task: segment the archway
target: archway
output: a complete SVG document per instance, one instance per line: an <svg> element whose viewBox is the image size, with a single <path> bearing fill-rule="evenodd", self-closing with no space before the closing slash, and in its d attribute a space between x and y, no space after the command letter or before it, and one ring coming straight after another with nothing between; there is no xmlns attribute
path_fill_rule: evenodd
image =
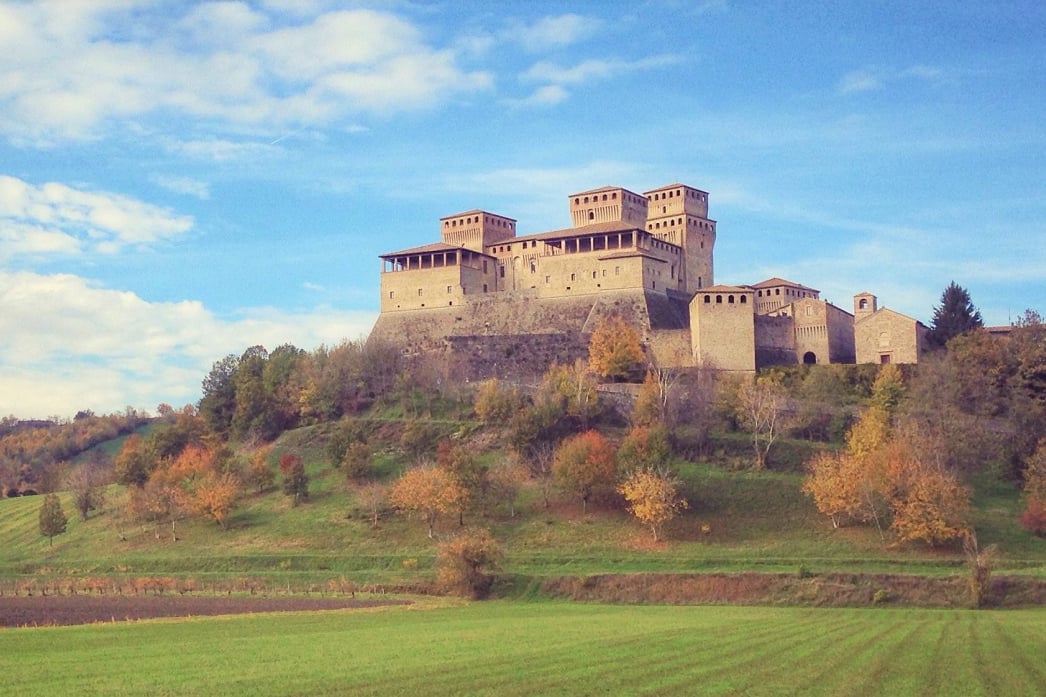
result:
<svg viewBox="0 0 1046 697"><path fill-rule="evenodd" d="M817 358L814 352L806 352L803 357L803 364L808 365L813 365L817 364Z"/></svg>

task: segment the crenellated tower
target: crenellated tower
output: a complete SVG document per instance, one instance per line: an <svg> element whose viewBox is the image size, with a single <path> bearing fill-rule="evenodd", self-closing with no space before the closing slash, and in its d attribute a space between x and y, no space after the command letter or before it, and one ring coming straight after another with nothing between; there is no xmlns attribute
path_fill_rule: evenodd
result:
<svg viewBox="0 0 1046 697"><path fill-rule="evenodd" d="M648 203L646 230L657 237L682 247L685 255L686 290L691 293L714 284L713 250L716 238L716 222L708 218L708 193L682 184L672 184L644 193Z"/></svg>

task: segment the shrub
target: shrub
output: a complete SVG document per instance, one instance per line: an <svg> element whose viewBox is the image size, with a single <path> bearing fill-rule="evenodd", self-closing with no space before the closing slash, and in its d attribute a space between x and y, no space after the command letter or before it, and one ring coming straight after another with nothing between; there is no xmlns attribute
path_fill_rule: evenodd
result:
<svg viewBox="0 0 1046 697"><path fill-rule="evenodd" d="M439 545L437 556L437 582L443 590L475 599L486 597L495 579L494 573L503 555L501 547L487 529L473 529Z"/></svg>
<svg viewBox="0 0 1046 697"><path fill-rule="evenodd" d="M1024 529L1040 537L1046 536L1046 504L1037 498L1028 498L1026 508L1020 516L1020 523Z"/></svg>

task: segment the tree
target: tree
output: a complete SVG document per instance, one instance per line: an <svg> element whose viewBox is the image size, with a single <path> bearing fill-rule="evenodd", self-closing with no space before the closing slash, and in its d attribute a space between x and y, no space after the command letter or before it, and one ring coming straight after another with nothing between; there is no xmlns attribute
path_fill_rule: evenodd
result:
<svg viewBox="0 0 1046 697"><path fill-rule="evenodd" d="M155 455L138 434L131 434L125 441L114 461L114 475L117 482L126 486L136 486L142 489L156 465Z"/></svg>
<svg viewBox="0 0 1046 697"><path fill-rule="evenodd" d="M652 468L645 468L631 472L617 490L623 495L628 503L628 509L639 521L650 526L655 542L659 541L660 532L664 524L671 520L688 507L688 502L678 494L680 482L666 471Z"/></svg>
<svg viewBox="0 0 1046 697"><path fill-rule="evenodd" d="M72 492L75 506L80 515L81 521L86 521L91 510L100 510L105 501L105 495L106 477L100 468L91 463L78 466L67 478L67 487Z"/></svg>
<svg viewBox="0 0 1046 697"><path fill-rule="evenodd" d="M355 441L347 446L340 460L339 466L347 480L361 480L371 476L373 472L372 461L373 454L370 445L360 441Z"/></svg>
<svg viewBox="0 0 1046 697"><path fill-rule="evenodd" d="M572 366L554 363L546 370L539 388L539 394L536 401L543 402L554 402L559 405L565 413L577 421L581 430L587 429L590 421L598 414L600 407L598 389L598 381L586 362L578 358Z"/></svg>
<svg viewBox="0 0 1046 697"><path fill-rule="evenodd" d="M651 426L659 424L668 427L675 426L677 401L676 397L680 375L677 371L657 368L647 371L644 381L637 396L631 417L634 426Z"/></svg>
<svg viewBox="0 0 1046 697"><path fill-rule="evenodd" d="M589 344L589 368L598 375L615 381L631 379L636 375L645 361L641 338L637 330L618 315L610 315L600 322L591 336Z"/></svg>
<svg viewBox="0 0 1046 697"><path fill-rule="evenodd" d="M506 503L509 507L509 515L514 518L516 514L516 502L520 492L528 477L527 469L519 460L518 456L514 456L491 468L487 474L490 501Z"/></svg>
<svg viewBox="0 0 1046 697"><path fill-rule="evenodd" d="M555 479L561 488L578 496L583 503L583 511L587 512L588 503L601 487L613 490L617 476L614 450L612 444L598 431L590 430L564 440L556 451L552 467Z"/></svg>
<svg viewBox="0 0 1046 697"><path fill-rule="evenodd" d="M486 596L494 580L494 574L503 555L501 548L487 529L473 529L439 544L437 555L437 582L445 590L476 599L480 599Z"/></svg>
<svg viewBox="0 0 1046 697"><path fill-rule="evenodd" d="M256 450L250 457L245 476L246 483L260 494L272 487L275 482L275 473L269 461L271 447L265 446Z"/></svg>
<svg viewBox="0 0 1046 697"><path fill-rule="evenodd" d="M47 494L39 510L39 528L42 535L49 538L49 546L53 546L53 537L66 531L68 520L62 508L61 502L56 494Z"/></svg>
<svg viewBox="0 0 1046 697"><path fill-rule="evenodd" d="M420 513L426 521L429 539L433 537L435 523L439 515L457 510L466 493L453 475L442 469L432 466L423 466L405 472L393 485L389 495L389 500L396 508L409 513Z"/></svg>
<svg viewBox="0 0 1046 697"><path fill-rule="evenodd" d="M454 478L462 490L462 495L458 503L459 525L464 525L463 517L466 507L472 502L481 498L487 486L487 467L481 464L469 449L460 444L454 444L447 440L442 440L437 444L436 465Z"/></svg>
<svg viewBox="0 0 1046 697"><path fill-rule="evenodd" d="M786 398L785 392L780 383L769 376L760 376L753 380L743 380L738 390L738 419L741 425L751 433L756 469L764 469L771 448L783 427L783 414Z"/></svg>
<svg viewBox="0 0 1046 697"><path fill-rule="evenodd" d="M199 413L212 433L224 436L228 434L236 408L236 387L234 379L240 362L236 354L231 354L214 363L210 372L202 383L202 395L199 405Z"/></svg>
<svg viewBox="0 0 1046 697"><path fill-rule="evenodd" d="M620 470L628 472L650 469L661 471L666 469L672 454L667 431L662 425L651 427L634 427L623 440L617 452L617 459Z"/></svg>
<svg viewBox="0 0 1046 697"><path fill-rule="evenodd" d="M932 546L956 539L963 539L969 532L970 490L961 484L955 476L919 452L920 446L908 436L894 439L877 454L893 488L891 495L892 528L901 542L921 540Z"/></svg>
<svg viewBox="0 0 1046 697"><path fill-rule="evenodd" d="M293 505L297 506L304 499L308 498L308 480L303 462L301 457L293 454L285 454L280 459L279 464L283 479L282 489L285 495L292 497Z"/></svg>
<svg viewBox="0 0 1046 697"><path fill-rule="evenodd" d="M192 487L190 501L190 508L196 513L212 519L220 525L223 530L227 528L228 517L235 506L241 490L241 483L235 475L229 472L221 473L211 471L204 474Z"/></svg>
<svg viewBox="0 0 1046 697"><path fill-rule="evenodd" d="M952 281L942 293L940 305L935 307L929 333L927 338L932 347L943 348L950 339L983 326L981 314L973 305L968 291Z"/></svg>
<svg viewBox="0 0 1046 697"><path fill-rule="evenodd" d="M389 488L385 485L378 482L370 482L358 488L356 494L358 504L367 514L371 521L371 527L377 527L379 519L384 509L389 497Z"/></svg>
<svg viewBox="0 0 1046 697"><path fill-rule="evenodd" d="M1025 529L1039 536L1046 536L1046 437L1039 440L1035 452L1025 460L1026 464L1023 473L1023 495L1025 502L1025 510L1021 513L1020 522Z"/></svg>
<svg viewBox="0 0 1046 697"><path fill-rule="evenodd" d="M489 379L481 382L477 388L474 403L474 407L478 418L486 425L500 425L508 423L511 419L524 404L523 399L518 390L514 387L506 385L495 379Z"/></svg>

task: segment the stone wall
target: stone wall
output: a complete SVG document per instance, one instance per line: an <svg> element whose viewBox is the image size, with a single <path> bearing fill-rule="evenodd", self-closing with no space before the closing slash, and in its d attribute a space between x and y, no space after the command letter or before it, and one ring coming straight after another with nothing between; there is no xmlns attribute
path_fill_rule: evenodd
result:
<svg viewBox="0 0 1046 697"><path fill-rule="evenodd" d="M926 329L922 324L911 318L883 307L874 313L863 317L855 323L855 346L857 363L917 363L924 348Z"/></svg>

